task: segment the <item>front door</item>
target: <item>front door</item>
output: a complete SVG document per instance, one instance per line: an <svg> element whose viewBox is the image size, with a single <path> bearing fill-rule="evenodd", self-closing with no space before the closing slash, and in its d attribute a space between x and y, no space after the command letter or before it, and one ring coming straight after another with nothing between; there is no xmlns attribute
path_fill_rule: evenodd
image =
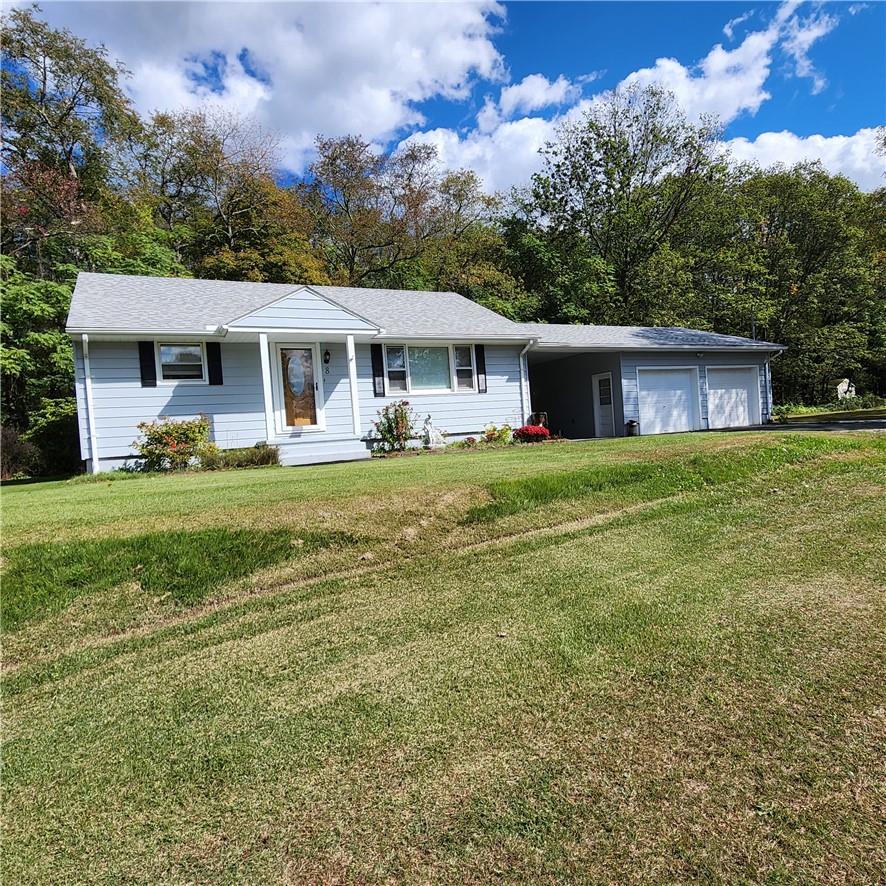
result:
<svg viewBox="0 0 886 886"><path fill-rule="evenodd" d="M282 374L283 410L285 427L317 426L317 384L315 376L314 355L312 347L293 347L285 346L280 348L280 370Z"/></svg>
<svg viewBox="0 0 886 886"><path fill-rule="evenodd" d="M600 437L614 437L614 425L612 391L612 376L609 372L592 375L594 414L595 436Z"/></svg>

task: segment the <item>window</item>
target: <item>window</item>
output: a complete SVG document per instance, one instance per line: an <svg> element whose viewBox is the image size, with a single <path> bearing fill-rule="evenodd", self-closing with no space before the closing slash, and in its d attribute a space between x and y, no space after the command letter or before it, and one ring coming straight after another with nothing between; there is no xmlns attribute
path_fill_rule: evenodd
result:
<svg viewBox="0 0 886 886"><path fill-rule="evenodd" d="M388 386L389 392L404 392L408 391L406 360L406 349L402 346L387 346L386 351Z"/></svg>
<svg viewBox="0 0 886 886"><path fill-rule="evenodd" d="M167 344L159 343L158 348L158 358L160 378L165 381L204 381L206 377L203 345L199 343L177 344Z"/></svg>
<svg viewBox="0 0 886 886"><path fill-rule="evenodd" d="M475 389L474 373L473 350L473 346L457 346L453 347L456 378L456 389L470 391Z"/></svg>
<svg viewBox="0 0 886 886"><path fill-rule="evenodd" d="M612 401L611 378L607 376L599 379L598 383L599 401L601 406L611 405Z"/></svg>
<svg viewBox="0 0 886 886"><path fill-rule="evenodd" d="M473 345L432 346L414 345L385 345L385 365L387 380L387 392L391 394L442 391L470 392L476 390L476 377Z"/></svg>
<svg viewBox="0 0 886 886"><path fill-rule="evenodd" d="M409 382L411 391L449 389L451 385L451 379L448 347L438 347L410 346L408 350Z"/></svg>

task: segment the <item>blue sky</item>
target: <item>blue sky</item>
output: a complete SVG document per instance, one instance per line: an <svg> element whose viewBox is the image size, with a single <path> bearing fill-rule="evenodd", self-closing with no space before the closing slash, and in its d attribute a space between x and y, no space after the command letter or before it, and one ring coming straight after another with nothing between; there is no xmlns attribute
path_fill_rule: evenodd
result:
<svg viewBox="0 0 886 886"><path fill-rule="evenodd" d="M141 113L184 107L206 107L246 114L280 135L280 167L298 175L310 161L314 136L353 132L389 149L408 139L435 144L445 165L473 167L491 191L523 183L538 166L537 148L553 135L559 121L579 118L597 93L632 82L657 83L673 91L690 118L713 112L725 123L724 141L737 159L763 163L817 159L869 189L882 184L883 159L874 154L875 128L886 121L886 4L878 2L814 3L809 2L753 3L699 2L497 3L490 0L447 3L294 3L88 2L43 4L45 16L93 42L102 42L133 71L127 87Z"/></svg>

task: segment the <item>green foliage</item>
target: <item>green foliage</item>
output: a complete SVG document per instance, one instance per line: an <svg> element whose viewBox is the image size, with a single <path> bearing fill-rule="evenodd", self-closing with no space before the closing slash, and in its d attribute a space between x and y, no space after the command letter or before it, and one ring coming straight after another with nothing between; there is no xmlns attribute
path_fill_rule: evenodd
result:
<svg viewBox="0 0 886 886"><path fill-rule="evenodd" d="M155 422L142 422L137 425L142 437L133 444L139 455L141 469L150 472L183 470L199 462L200 454L209 444L210 425L206 415L190 420L161 419Z"/></svg>
<svg viewBox="0 0 886 886"><path fill-rule="evenodd" d="M0 256L0 304L2 308L2 329L3 346L0 352L0 371L2 375L3 421L23 429L27 428L30 415L36 412L44 400L68 397L73 389L73 355L70 338L62 331L70 304L71 286L39 278L21 271L9 256Z"/></svg>
<svg viewBox="0 0 886 886"><path fill-rule="evenodd" d="M378 413L380 419L373 423L377 440L374 447L379 451L384 452L404 451L415 435L414 430L415 415L408 401L400 400L385 405Z"/></svg>
<svg viewBox="0 0 886 886"><path fill-rule="evenodd" d="M23 438L37 446L40 454L38 462L40 473L47 475L73 474L79 469L81 460L78 443L78 427L76 402L73 397L52 399L42 399L38 408L30 415L29 426Z"/></svg>
<svg viewBox="0 0 886 886"><path fill-rule="evenodd" d="M513 438L513 430L510 425L506 424L499 426L491 423L485 426L483 437L483 442L490 444L508 444L512 442Z"/></svg>
<svg viewBox="0 0 886 886"><path fill-rule="evenodd" d="M0 479L5 480L30 476L37 466L39 458L39 452L34 444L25 439L16 428L7 425L0 427Z"/></svg>

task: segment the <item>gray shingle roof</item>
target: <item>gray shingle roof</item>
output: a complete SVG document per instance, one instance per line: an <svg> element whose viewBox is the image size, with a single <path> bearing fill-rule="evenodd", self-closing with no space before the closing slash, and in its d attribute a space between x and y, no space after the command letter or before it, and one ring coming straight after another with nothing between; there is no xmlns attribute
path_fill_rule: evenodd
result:
<svg viewBox="0 0 886 886"><path fill-rule="evenodd" d="M454 292L438 292L321 286L310 287L350 311L367 318L384 329L386 336L410 336L467 337L506 336L517 339L526 338L520 325Z"/></svg>
<svg viewBox="0 0 886 886"><path fill-rule="evenodd" d="M279 299L301 288L301 284L277 284L81 273L76 284L67 324L68 330L154 332L195 332L223 325ZM310 286L312 290L383 329L387 336L492 337L524 338L524 334L517 324L455 293L319 286Z"/></svg>
<svg viewBox="0 0 886 886"><path fill-rule="evenodd" d="M386 337L503 338L514 340L538 339L541 346L616 350L627 349L738 348L779 349L780 345L738 337L682 328L515 323L457 293L325 286L310 286L312 290L383 329ZM194 333L224 325L300 289L302 284L277 284L86 273L79 273L66 326L71 331Z"/></svg>
<svg viewBox="0 0 886 886"><path fill-rule="evenodd" d="M522 323L517 324L529 337L537 338L540 346L562 346L579 348L617 350L705 348L757 348L767 350L779 349L783 346L774 343L705 331L675 327L647 327Z"/></svg>

